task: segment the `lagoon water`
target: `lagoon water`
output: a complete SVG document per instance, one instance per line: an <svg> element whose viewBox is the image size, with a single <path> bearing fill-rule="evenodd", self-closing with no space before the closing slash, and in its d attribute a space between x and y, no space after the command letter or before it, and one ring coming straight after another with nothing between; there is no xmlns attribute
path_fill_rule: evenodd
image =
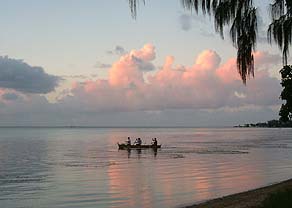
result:
<svg viewBox="0 0 292 208"><path fill-rule="evenodd" d="M15 208L38 207L46 208L57 207L104 207L108 208L125 207L135 208L140 207L181 207L212 198L247 190L292 178L292 129L194 128L0 128L0 207L7 208ZM127 136L140 137L149 143L152 137L157 137L163 148L155 152L151 150L133 151L117 150L117 142L126 140Z"/></svg>

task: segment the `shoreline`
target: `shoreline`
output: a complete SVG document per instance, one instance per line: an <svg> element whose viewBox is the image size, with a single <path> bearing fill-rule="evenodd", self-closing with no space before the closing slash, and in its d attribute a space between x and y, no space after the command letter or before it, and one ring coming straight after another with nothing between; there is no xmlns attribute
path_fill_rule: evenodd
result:
<svg viewBox="0 0 292 208"><path fill-rule="evenodd" d="M292 189L292 179L291 179L276 183L262 187L239 193L229 195L218 198L208 200L204 202L198 204L194 204L189 206L184 206L184 208L211 208L209 207L216 208L247 208L245 207L255 208L259 207L262 203L270 194L275 193L288 189Z"/></svg>

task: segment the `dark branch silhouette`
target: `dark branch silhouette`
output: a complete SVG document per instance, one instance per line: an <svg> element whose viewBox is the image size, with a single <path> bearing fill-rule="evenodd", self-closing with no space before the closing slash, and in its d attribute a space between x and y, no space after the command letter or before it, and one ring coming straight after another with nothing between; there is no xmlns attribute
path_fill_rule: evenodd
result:
<svg viewBox="0 0 292 208"><path fill-rule="evenodd" d="M137 9L139 1L139 0L127 0L129 1L129 5L131 10L132 17L135 19L136 19L137 13ZM145 4L145 0L140 0L142 2Z"/></svg>
<svg viewBox="0 0 292 208"><path fill-rule="evenodd" d="M286 103L282 104L279 114L280 116L280 121L286 122L292 120L292 93L291 95L292 87L292 66L285 65L280 71L282 80L281 84L283 88L280 98Z"/></svg>
<svg viewBox="0 0 292 208"><path fill-rule="evenodd" d="M254 58L253 53L255 50L257 39L257 9L253 4L253 0L180 0L183 7L184 8L189 11L194 11L198 12L201 8L203 14L213 15L214 17L215 28L216 32L220 33L221 37L224 38L223 30L224 26L231 25L230 30L230 36L234 46L237 48L237 69L245 85L248 77L254 76ZM268 39L271 44L273 39L282 51L283 55L283 65L287 65L287 60L289 53L289 46L291 45L292 37L292 0L274 0L272 5L270 4L272 21L268 30ZM139 0L129 0L129 3L133 17L136 18L137 10L137 4ZM141 0L144 4L146 0Z"/></svg>
<svg viewBox="0 0 292 208"><path fill-rule="evenodd" d="M289 53L289 47L291 44L291 40L292 18L292 0L274 0L274 2L271 6L271 10L272 22L269 26L268 33L268 38L271 44L272 40L273 39L282 51L283 57L283 65L287 65L287 60Z"/></svg>

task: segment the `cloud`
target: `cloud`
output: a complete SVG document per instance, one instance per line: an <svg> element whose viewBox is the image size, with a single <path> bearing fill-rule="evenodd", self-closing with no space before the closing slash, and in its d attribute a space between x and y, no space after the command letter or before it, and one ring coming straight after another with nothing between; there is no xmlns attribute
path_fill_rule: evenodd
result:
<svg viewBox="0 0 292 208"><path fill-rule="evenodd" d="M67 79L87 79L90 77L87 75L63 75L62 78Z"/></svg>
<svg viewBox="0 0 292 208"><path fill-rule="evenodd" d="M46 97L36 94L24 93L0 88L0 123L5 124L49 125L98 125L103 126L110 125L194 125L230 125L275 118L280 102L279 97L281 88L279 79L270 76L267 69L267 60L274 56L273 61L277 62L276 56L267 52L259 52L255 55L256 67L255 79L248 80L247 86L243 85L236 68L236 58L231 58L222 64L219 54L212 50L202 51L197 57L193 65L187 66L180 64L175 64L175 57L167 56L162 67L148 74L144 66L151 66L156 57L155 47L151 44L147 44L138 50L133 50L123 55L113 64L109 70L107 78L91 77L87 79L78 79L63 91L64 94L59 93L60 97L53 103L49 103Z"/></svg>
<svg viewBox="0 0 292 208"><path fill-rule="evenodd" d="M121 46L117 45L113 50L109 50L108 49L107 54L114 55L123 55L128 52Z"/></svg>
<svg viewBox="0 0 292 208"><path fill-rule="evenodd" d="M193 66L174 65L175 58L171 56L166 57L165 62L161 69L155 73L147 74L144 66L151 65L156 55L154 46L150 44L146 44L141 50L134 50L122 56L118 61L114 63L109 71L109 75L108 79L103 79L89 80L81 83L77 83L72 89L72 96L62 101L66 102L75 103L81 106L85 106L92 111L158 111L170 109L195 109L200 110L204 109L239 108L247 106L271 106L279 104L279 96L281 89L280 83L278 79L270 76L266 68L268 59L273 58L270 63L279 61L275 56L266 52L259 52L255 54L257 66L256 75L255 79L249 79L247 86L244 86L237 72L236 59L232 58L221 64L221 57L214 51L210 50L206 50L199 54ZM136 61L137 58L142 61Z"/></svg>
<svg viewBox="0 0 292 208"><path fill-rule="evenodd" d="M8 125L27 126L31 125L36 126L59 126L69 126L73 125L80 126L131 126L129 127L138 126L197 126L201 127L214 126L231 126L251 122L256 123L277 118L279 108L275 109L275 110L269 107L249 107L237 109L231 109L227 108L214 110L205 110L191 109L187 110L181 109L174 109L159 111L129 111L119 112L115 111L103 112L92 111L92 109L85 109L83 105L79 110L72 107L72 105L67 106L64 104L50 104L42 97L35 97L36 95L28 100L19 101L18 104L2 105L0 104L0 126Z"/></svg>
<svg viewBox="0 0 292 208"><path fill-rule="evenodd" d="M154 70L155 68L153 64L147 61L145 61L142 59L133 55L132 58L132 59L139 68L141 71L145 71L145 72Z"/></svg>
<svg viewBox="0 0 292 208"><path fill-rule="evenodd" d="M269 52L265 51L258 51L254 53L255 60L255 64L259 67L266 67L273 66L277 64L281 63L282 59L280 55L278 54L270 54Z"/></svg>
<svg viewBox="0 0 292 208"><path fill-rule="evenodd" d="M187 31L191 29L192 27L192 17L189 15L183 14L179 16L179 20L180 26L182 30Z"/></svg>
<svg viewBox="0 0 292 208"><path fill-rule="evenodd" d="M57 86L60 80L59 77L47 74L44 70L40 67L31 66L21 60L12 59L7 57L0 57L0 87L3 88L13 89L21 92L28 93L38 93L45 94L50 92L54 90Z"/></svg>
<svg viewBox="0 0 292 208"><path fill-rule="evenodd" d="M112 67L111 66L111 64L104 63L98 62L97 62L94 67L96 68L105 69Z"/></svg>
<svg viewBox="0 0 292 208"><path fill-rule="evenodd" d="M121 57L118 61L113 64L109 72L109 83L114 86L129 87L135 85L140 85L144 83L144 78L143 73L146 71L152 70L155 68L152 62L155 58L156 54L155 53L155 47L151 44L146 44L142 49L138 50L133 50L126 54Z"/></svg>
<svg viewBox="0 0 292 208"><path fill-rule="evenodd" d="M3 93L1 97L5 100L6 100L10 101L19 99L19 95L18 95L15 93L4 93L4 95Z"/></svg>
<svg viewBox="0 0 292 208"><path fill-rule="evenodd" d="M209 18L201 14L192 15L183 13L179 15L178 19L179 27L184 31L189 31L194 28L198 32L203 36L206 37L213 37L215 36L215 32L216 31L212 30L213 22L211 21L211 17Z"/></svg>

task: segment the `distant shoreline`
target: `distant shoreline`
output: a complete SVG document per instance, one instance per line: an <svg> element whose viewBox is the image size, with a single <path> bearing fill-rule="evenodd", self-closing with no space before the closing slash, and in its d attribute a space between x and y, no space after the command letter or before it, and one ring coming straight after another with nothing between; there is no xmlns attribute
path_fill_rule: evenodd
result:
<svg viewBox="0 0 292 208"><path fill-rule="evenodd" d="M234 128L231 126L217 126L219 127L214 126L206 127L208 126L203 127L197 126L0 126L0 130L2 128L67 128L71 129L78 128L85 128L83 129L89 128L87 129L94 128L116 128L191 128L189 129L194 128Z"/></svg>
<svg viewBox="0 0 292 208"><path fill-rule="evenodd" d="M279 127L281 126L277 127L271 127L265 126L261 127L253 126L233 126L233 128L256 128L254 129L259 128L257 129L264 128L268 128L272 129L272 128L276 129L283 128L292 128L292 126L290 127L291 126L287 126Z"/></svg>
<svg viewBox="0 0 292 208"><path fill-rule="evenodd" d="M292 124L291 126L269 126L265 125L257 126L254 124L243 124L245 125L225 126L205 126L199 127L201 126L0 126L0 129L6 129L4 128L11 129L18 129L16 128L23 129L127 129L125 128L134 129L138 129L147 128L152 129L150 128L157 129L162 129L167 128L178 129L182 128L189 129L214 129L235 128L292 128Z"/></svg>
<svg viewBox="0 0 292 208"><path fill-rule="evenodd" d="M288 189L292 189L292 179L291 179L284 181L263 187L239 193L226 196L220 198L212 199L202 203L189 206L185 206L184 208L211 208L209 207L216 208L238 208L253 207L255 208L260 206L264 200L272 194L278 193L278 192L287 190Z"/></svg>
<svg viewBox="0 0 292 208"><path fill-rule="evenodd" d="M279 120L271 120L266 122L252 123L247 123L247 124L232 126L235 128L291 128L292 126L292 121L288 121L284 122Z"/></svg>

